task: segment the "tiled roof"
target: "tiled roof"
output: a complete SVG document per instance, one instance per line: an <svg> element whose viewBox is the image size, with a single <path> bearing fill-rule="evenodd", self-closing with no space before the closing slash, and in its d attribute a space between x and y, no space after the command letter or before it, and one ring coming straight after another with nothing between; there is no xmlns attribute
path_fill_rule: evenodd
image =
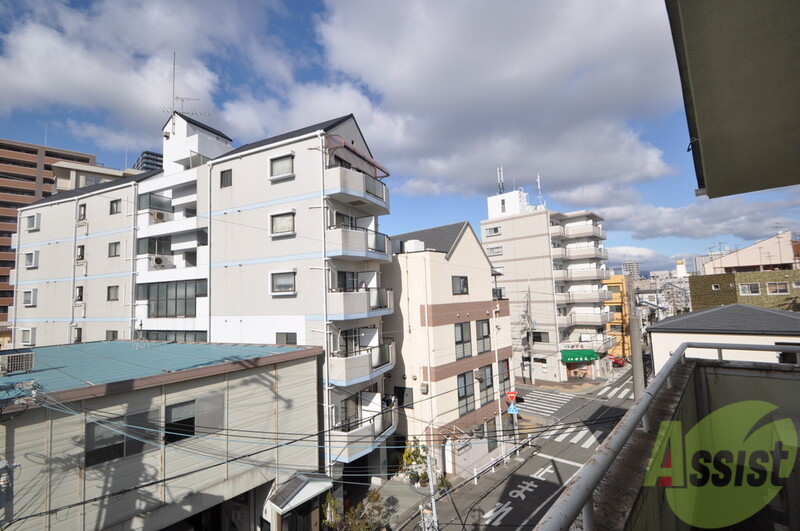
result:
<svg viewBox="0 0 800 531"><path fill-rule="evenodd" d="M800 336L800 313L783 310L765 309L742 304L730 304L709 309L670 317L648 327L648 331L665 332L697 332L754 335L781 335Z"/></svg>

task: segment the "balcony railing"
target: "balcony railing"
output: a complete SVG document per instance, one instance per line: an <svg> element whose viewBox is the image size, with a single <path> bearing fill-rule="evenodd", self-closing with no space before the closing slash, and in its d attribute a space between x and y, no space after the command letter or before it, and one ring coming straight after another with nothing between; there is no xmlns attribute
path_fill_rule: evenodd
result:
<svg viewBox="0 0 800 531"><path fill-rule="evenodd" d="M392 369L395 364L395 355L394 342L390 339L386 339L377 346L363 347L357 351L347 352L337 352L331 353L329 361L329 379L332 384L338 386L347 386L368 381Z"/></svg>
<svg viewBox="0 0 800 531"><path fill-rule="evenodd" d="M612 320L612 314L609 312L597 313L593 314L589 313L583 313L573 312L563 316L558 316L558 327L579 326L601 326Z"/></svg>
<svg viewBox="0 0 800 531"><path fill-rule="evenodd" d="M605 248L591 247L575 247L573 248L566 248L566 254L567 258L572 260L581 259L589 259L593 258L598 259L608 259L608 252Z"/></svg>
<svg viewBox="0 0 800 531"><path fill-rule="evenodd" d="M375 449L389 437L396 429L398 422L398 416L396 400L394 397L387 397L379 413L364 412L369 415L365 418L355 418L347 419L331 430L331 443L332 459L338 462L349 463Z"/></svg>
<svg viewBox="0 0 800 531"><path fill-rule="evenodd" d="M375 253L387 255L391 248L391 241L389 237L382 233L358 227L333 226L328 229L329 235L328 255L333 256L340 256L344 258L351 256L362 258L368 253Z"/></svg>
<svg viewBox="0 0 800 531"><path fill-rule="evenodd" d="M664 366L655 376L645 391L617 424L607 438L600 444L595 453L569 482L563 492L542 518L535 529L539 531L553 531L570 528L579 513L583 513L584 529L593 529L594 515L593 496L601 481L607 478L607 474L615 461L640 425L643 431L649 433L653 431L651 416L657 414L658 409L651 409L652 404L664 386L673 387L673 371L685 363L687 348L717 351L717 360L724 361L723 352L734 351L799 352L800 347L785 345L748 345L705 343L682 343L672 354Z"/></svg>
<svg viewBox="0 0 800 531"><path fill-rule="evenodd" d="M393 292L391 288L368 288L355 290L346 290L334 289L330 291L328 301L330 314L346 316L351 315L367 315L372 314L376 316L389 314L393 311L394 303Z"/></svg>
<svg viewBox="0 0 800 531"><path fill-rule="evenodd" d="M603 290L599 290L597 291L590 291L582 292L578 291L563 293L556 293L556 300L557 304L597 303L604 302L611 298L610 292Z"/></svg>
<svg viewBox="0 0 800 531"><path fill-rule="evenodd" d="M331 198L350 204L355 200L362 200L357 208L373 215L388 214L388 191L386 185L380 180L370 175L355 170L338 167L325 169L325 188Z"/></svg>
<svg viewBox="0 0 800 531"><path fill-rule="evenodd" d="M565 236L569 238L594 237L600 239L606 239L606 231L600 227L595 225L573 225L565 227Z"/></svg>

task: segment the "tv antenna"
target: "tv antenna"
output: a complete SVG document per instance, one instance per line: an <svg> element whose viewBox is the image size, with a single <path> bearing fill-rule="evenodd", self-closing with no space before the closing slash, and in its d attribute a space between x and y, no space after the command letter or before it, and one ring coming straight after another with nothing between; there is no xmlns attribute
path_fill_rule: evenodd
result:
<svg viewBox="0 0 800 531"><path fill-rule="evenodd" d="M497 170L497 178L498 184L499 194L503 194L504 192L504 184L503 171L503 167L498 167Z"/></svg>
<svg viewBox="0 0 800 531"><path fill-rule="evenodd" d="M540 179L540 175L537 171L537 180L538 200L539 206L543 208L546 208L546 204L543 198L541 183Z"/></svg>
<svg viewBox="0 0 800 531"><path fill-rule="evenodd" d="M175 134L175 118L176 106L175 102L180 102L180 113L186 116L191 116L202 117L209 116L207 112L185 111L185 103L188 101L200 101L200 98L193 98L177 96L175 92L176 78L176 53L173 51L172 86L172 98L170 108L162 107L162 111L170 114L172 125L172 134Z"/></svg>

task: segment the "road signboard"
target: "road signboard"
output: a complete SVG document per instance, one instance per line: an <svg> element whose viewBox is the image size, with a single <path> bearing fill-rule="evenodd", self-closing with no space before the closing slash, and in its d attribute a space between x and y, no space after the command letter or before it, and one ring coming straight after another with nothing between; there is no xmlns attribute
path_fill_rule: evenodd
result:
<svg viewBox="0 0 800 531"><path fill-rule="evenodd" d="M507 410L507 413L514 415L518 414L519 412L518 407L516 406L517 405L513 403L511 404L510 404Z"/></svg>
<svg viewBox="0 0 800 531"><path fill-rule="evenodd" d="M516 399L518 393L515 391L507 391L506 394L509 400L513 403Z"/></svg>

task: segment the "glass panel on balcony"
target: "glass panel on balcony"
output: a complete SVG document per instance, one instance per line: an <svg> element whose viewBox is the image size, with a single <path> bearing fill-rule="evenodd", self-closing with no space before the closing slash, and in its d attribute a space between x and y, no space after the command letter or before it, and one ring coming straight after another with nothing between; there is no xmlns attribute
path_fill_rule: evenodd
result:
<svg viewBox="0 0 800 531"><path fill-rule="evenodd" d="M391 290L389 290L386 288L369 288L369 301L370 309L377 309L386 308L389 306L388 301L388 295Z"/></svg>

